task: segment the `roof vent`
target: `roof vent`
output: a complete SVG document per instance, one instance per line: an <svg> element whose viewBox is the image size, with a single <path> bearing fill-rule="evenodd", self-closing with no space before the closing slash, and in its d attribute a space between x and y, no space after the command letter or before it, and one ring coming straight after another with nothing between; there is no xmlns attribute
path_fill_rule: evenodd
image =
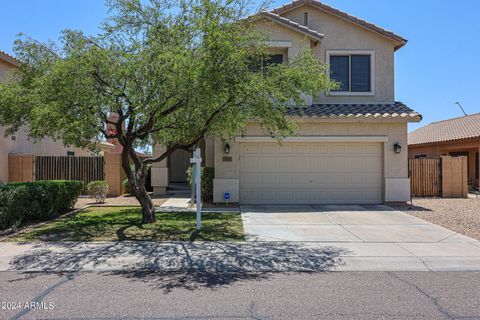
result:
<svg viewBox="0 0 480 320"><path fill-rule="evenodd" d="M308 12L304 12L304 25L307 26L308 26L308 21L309 23L308 18Z"/></svg>

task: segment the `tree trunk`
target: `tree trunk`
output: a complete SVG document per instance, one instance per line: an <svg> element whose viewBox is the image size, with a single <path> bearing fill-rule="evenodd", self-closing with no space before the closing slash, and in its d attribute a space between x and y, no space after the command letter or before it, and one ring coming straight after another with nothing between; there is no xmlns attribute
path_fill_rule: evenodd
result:
<svg viewBox="0 0 480 320"><path fill-rule="evenodd" d="M155 213L155 209L152 201L147 191L145 186L146 178L146 172L144 172L143 167L140 162L140 160L135 153L136 158L132 159L135 165L135 172L132 171L130 159L129 150L124 145L124 149L122 151L122 166L127 176L128 181L133 193L133 194L140 204L142 208L142 224L147 224L152 223L156 221Z"/></svg>
<svg viewBox="0 0 480 320"><path fill-rule="evenodd" d="M141 205L142 209L142 224L146 224L155 222L156 221L155 210L153 203L150 197L147 192L144 183L142 186L138 186L137 192L134 192L134 195Z"/></svg>

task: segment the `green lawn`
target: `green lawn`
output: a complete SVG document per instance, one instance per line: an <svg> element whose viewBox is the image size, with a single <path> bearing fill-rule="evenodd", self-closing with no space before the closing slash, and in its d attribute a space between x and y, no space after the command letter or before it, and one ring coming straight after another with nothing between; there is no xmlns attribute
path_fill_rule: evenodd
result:
<svg viewBox="0 0 480 320"><path fill-rule="evenodd" d="M202 229L199 233L195 232L195 213L156 213L157 220L154 224L141 225L141 208L123 207L91 207L73 216L58 219L49 223L35 228L8 239L8 241L106 241L139 240L162 241L244 241L243 228L240 213L202 213Z"/></svg>

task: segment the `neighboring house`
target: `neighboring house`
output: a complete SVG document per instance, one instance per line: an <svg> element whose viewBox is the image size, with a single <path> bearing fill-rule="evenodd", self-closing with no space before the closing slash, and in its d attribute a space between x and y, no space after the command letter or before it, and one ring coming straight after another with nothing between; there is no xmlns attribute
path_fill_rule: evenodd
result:
<svg viewBox="0 0 480 320"><path fill-rule="evenodd" d="M225 143L218 138L208 137L201 145L205 165L215 167L214 202L223 202L224 192L230 192L230 201L249 204L377 204L388 202L406 201L411 198L408 174L407 123L421 121L421 115L394 99L394 52L406 44L406 40L391 32L316 1L303 0L291 3L268 12L263 12L257 26L270 34L272 61L282 62L294 58L302 45L309 46L320 61L330 65L331 76L341 84L340 90L315 97L307 97L307 106L292 106L287 113L298 121L298 135L287 138L280 144L268 136L255 121L248 123L245 134ZM152 173L152 183L155 193L165 193L170 183L185 181L185 170L189 165L187 152L179 151L163 162L155 164ZM153 153L158 154L165 149L157 145Z"/></svg>
<svg viewBox="0 0 480 320"><path fill-rule="evenodd" d="M55 141L50 138L44 138L38 141L29 139L26 129L22 128L14 135L5 137L4 132L4 128L0 127L0 183L4 183L9 182L9 154L29 154L39 156L89 156L94 155L90 150L86 149L77 148L73 146L64 146L63 143ZM5 53L0 50L0 81L4 80L7 74L20 66L20 61ZM106 142L102 142L100 148L103 151L115 148L112 144Z"/></svg>
<svg viewBox="0 0 480 320"><path fill-rule="evenodd" d="M480 113L470 115L451 119L432 123L426 126L420 128L410 133L408 137L409 151L409 156L413 158L436 158L443 155L452 156L467 156L469 184L479 186L479 180L480 162L479 158L480 146Z"/></svg>

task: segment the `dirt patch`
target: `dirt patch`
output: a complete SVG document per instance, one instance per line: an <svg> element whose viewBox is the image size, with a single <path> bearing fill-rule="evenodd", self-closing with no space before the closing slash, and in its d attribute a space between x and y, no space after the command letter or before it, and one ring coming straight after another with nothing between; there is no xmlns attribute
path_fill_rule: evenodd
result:
<svg viewBox="0 0 480 320"><path fill-rule="evenodd" d="M95 203L94 198L86 197L80 197L76 203L75 208L81 208L87 205L104 206L139 206L139 204L135 197L131 196L121 196L117 197L110 197L105 200L105 203L101 204ZM165 196L151 196L153 202L155 206L159 206L163 204L169 198Z"/></svg>
<svg viewBox="0 0 480 320"><path fill-rule="evenodd" d="M473 238L480 240L480 199L423 199L417 198L413 200L413 205L393 205L392 207L396 209L444 227Z"/></svg>

